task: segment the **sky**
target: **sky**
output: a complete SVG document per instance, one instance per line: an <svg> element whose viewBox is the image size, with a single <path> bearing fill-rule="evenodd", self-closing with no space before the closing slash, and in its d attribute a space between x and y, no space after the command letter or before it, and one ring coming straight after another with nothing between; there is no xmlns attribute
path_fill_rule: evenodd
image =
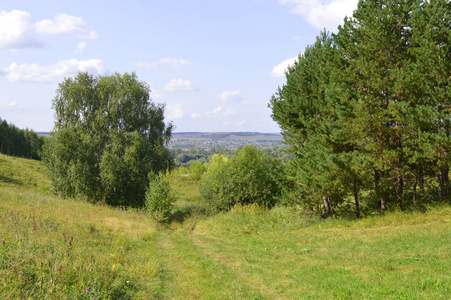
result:
<svg viewBox="0 0 451 300"><path fill-rule="evenodd" d="M102 76L117 73L135 72L139 80L150 84L152 102L166 103L165 120L175 125L175 132L229 132L233 131L280 132L278 124L272 120L268 104L271 97L285 82L285 70L307 46L312 44L324 28L335 33L338 25L357 8L357 0L121 0L79 0L65 1L5 0L0 5L0 117L20 128L28 128L38 132L50 132L55 121L52 103L58 85L64 78L76 76L79 71Z"/></svg>

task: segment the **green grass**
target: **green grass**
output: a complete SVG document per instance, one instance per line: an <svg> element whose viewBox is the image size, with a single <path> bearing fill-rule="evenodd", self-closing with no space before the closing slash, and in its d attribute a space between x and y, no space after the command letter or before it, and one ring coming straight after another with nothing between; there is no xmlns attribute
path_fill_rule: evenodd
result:
<svg viewBox="0 0 451 300"><path fill-rule="evenodd" d="M140 211L125 211L74 200L64 200L48 194L50 187L42 172L41 163L0 156L0 231L0 294L3 299L264 299L449 299L451 284L451 209L449 205L433 206L425 212L396 212L355 221L331 218L324 221L304 217L302 213L293 208L277 207L271 210L255 206L234 208L231 212L208 217L202 214L202 207L198 202L197 183L183 177L170 178L178 199L174 212L181 217L168 227L159 226Z"/></svg>
<svg viewBox="0 0 451 300"><path fill-rule="evenodd" d="M46 169L40 161L17 158L0 154L0 187L10 187L19 188L23 190L34 190L43 193L50 193L50 182L46 176Z"/></svg>

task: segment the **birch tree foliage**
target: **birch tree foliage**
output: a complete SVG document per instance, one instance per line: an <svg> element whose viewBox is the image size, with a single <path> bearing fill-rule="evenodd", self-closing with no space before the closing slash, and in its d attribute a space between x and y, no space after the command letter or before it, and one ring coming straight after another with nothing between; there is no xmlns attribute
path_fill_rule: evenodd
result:
<svg viewBox="0 0 451 300"><path fill-rule="evenodd" d="M74 78L66 78L59 84L53 103L55 111L55 124L51 137L44 150L44 159L49 168L55 192L64 197L83 197L93 202L104 201L108 204L113 205L140 207L144 205L145 192L148 185L147 176L149 172L157 173L172 167L172 162L167 146L170 139L173 125L164 123L164 105L152 102L150 98L150 89L147 83L140 81L134 73L117 74L97 77L86 73L80 73Z"/></svg>

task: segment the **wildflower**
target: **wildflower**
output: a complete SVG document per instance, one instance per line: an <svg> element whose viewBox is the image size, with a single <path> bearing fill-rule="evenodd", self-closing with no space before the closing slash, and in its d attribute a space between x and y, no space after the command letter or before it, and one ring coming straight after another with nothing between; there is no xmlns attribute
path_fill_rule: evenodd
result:
<svg viewBox="0 0 451 300"><path fill-rule="evenodd" d="M86 288L86 293L89 293L89 288Z"/></svg>

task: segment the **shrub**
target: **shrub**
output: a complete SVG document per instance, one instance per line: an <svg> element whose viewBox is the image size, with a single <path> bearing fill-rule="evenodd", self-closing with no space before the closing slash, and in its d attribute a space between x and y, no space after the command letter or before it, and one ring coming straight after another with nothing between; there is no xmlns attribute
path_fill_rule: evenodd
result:
<svg viewBox="0 0 451 300"><path fill-rule="evenodd" d="M190 173L190 178L194 180L200 180L202 176L205 172L206 171L206 167L200 162L194 162L190 165L189 169Z"/></svg>
<svg viewBox="0 0 451 300"><path fill-rule="evenodd" d="M150 183L146 195L145 205L147 210L149 214L159 222L164 223L168 223L171 218L171 212L173 205L175 201L175 198L171 191L170 184L165 174L159 173L158 175L154 173L149 173L149 179Z"/></svg>
<svg viewBox="0 0 451 300"><path fill-rule="evenodd" d="M235 204L246 205L255 203L257 204L270 207L274 205L280 193L280 186L275 178L276 169L274 169L274 164L269 156L263 156L252 146L245 146L239 151L238 155L232 158L229 162L220 156L213 157L199 185L201 199L207 203L211 210L230 210Z"/></svg>

